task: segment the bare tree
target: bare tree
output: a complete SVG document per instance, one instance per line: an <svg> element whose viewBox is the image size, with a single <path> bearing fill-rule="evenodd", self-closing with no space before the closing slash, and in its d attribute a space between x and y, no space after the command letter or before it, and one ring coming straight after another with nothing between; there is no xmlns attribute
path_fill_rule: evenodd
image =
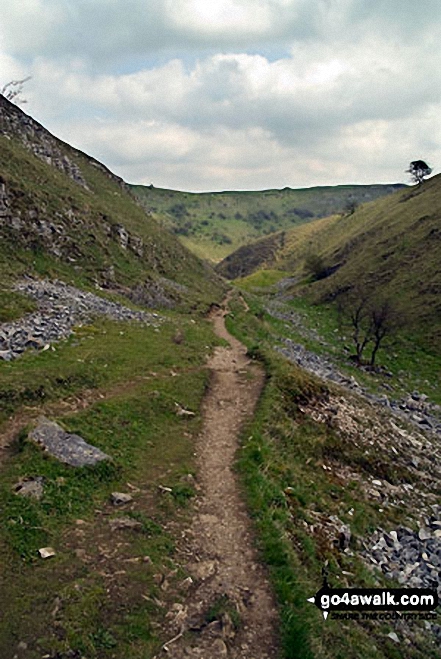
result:
<svg viewBox="0 0 441 659"><path fill-rule="evenodd" d="M27 100L21 97L23 86L26 82L30 80L32 76L28 76L21 80L13 80L5 84L0 90L0 94L4 96L8 100L16 104L23 104L27 102Z"/></svg>
<svg viewBox="0 0 441 659"><path fill-rule="evenodd" d="M428 166L426 162L422 160L411 161L409 168L406 172L410 173L413 182L417 183L420 186L423 182L425 177L429 176L432 172L432 168Z"/></svg>
<svg viewBox="0 0 441 659"><path fill-rule="evenodd" d="M364 350L371 340L373 330L371 317L367 299L366 297L362 297L357 301L349 311L349 317L353 331L352 336L356 351L356 360L358 364L362 364L362 358Z"/></svg>
<svg viewBox="0 0 441 659"><path fill-rule="evenodd" d="M372 339L373 345L370 362L370 366L374 366L377 352L381 344L386 337L393 334L403 325L404 319L402 314L397 308L388 298L382 302L378 303L372 307L371 311L372 329Z"/></svg>
<svg viewBox="0 0 441 659"><path fill-rule="evenodd" d="M338 311L341 325L349 327L352 334L352 338L355 349L355 354L351 358L359 365L361 365L364 351L366 347L371 340L373 330L368 299L366 295L357 290L349 293L339 300Z"/></svg>
<svg viewBox="0 0 441 659"><path fill-rule="evenodd" d="M352 358L358 365L368 365L374 368L378 351L386 338L394 334L401 326L404 318L390 299L376 300L366 294L353 289L339 304L339 312L342 324L350 327L352 331L352 338L355 349L355 353ZM372 349L369 362L363 361L363 355L368 346Z"/></svg>

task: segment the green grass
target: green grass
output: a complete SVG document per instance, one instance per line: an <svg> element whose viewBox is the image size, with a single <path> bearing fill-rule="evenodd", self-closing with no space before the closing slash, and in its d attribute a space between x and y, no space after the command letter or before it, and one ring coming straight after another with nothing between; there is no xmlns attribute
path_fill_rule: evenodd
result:
<svg viewBox="0 0 441 659"><path fill-rule="evenodd" d="M245 277L236 280L235 284L242 289L249 292L254 292L260 289L266 289L271 287L290 275L287 271L267 269L269 270L259 270Z"/></svg>
<svg viewBox="0 0 441 659"><path fill-rule="evenodd" d="M239 192L193 193L156 188L151 186L132 185L132 190L137 195L145 209L160 221L162 225L177 235L186 246L199 256L215 262L220 261L240 247L263 236L301 224L314 218L326 216L343 210L350 199L356 199L361 203L389 193L393 190L393 186L374 185L370 186L351 186L319 187L307 189L290 189Z"/></svg>
<svg viewBox="0 0 441 659"><path fill-rule="evenodd" d="M28 313L35 311L36 307L35 303L27 297L21 294L7 290L0 290L0 323L5 323L13 321Z"/></svg>
<svg viewBox="0 0 441 659"><path fill-rule="evenodd" d="M0 625L0 656L8 656L21 640L27 643L30 659L71 649L93 659L121 656L131 659L152 658L160 645L163 608L156 603L169 597L155 580L155 574L174 572L175 533L167 530L171 521L178 525L191 513L188 504L195 492L187 476L195 470L193 440L200 428L200 407L207 385L206 356L217 342L208 321L171 313L159 330L134 324L120 324L103 321L80 329L71 340L57 344L55 352L29 354L13 362L0 364L2 393L9 393L3 428L8 428L7 415L13 413L27 423L31 404L34 417L38 411L57 410L49 416L109 454L113 460L88 468L71 468L48 456L27 439L26 428L22 428L2 469L0 492L0 584L2 595L2 621ZM21 478L43 476L45 493L39 501L15 495L13 487ZM140 523L139 531L110 531L108 519L128 515ZM111 491L132 491L135 502L129 508L114 508L108 503ZM44 562L38 557L38 548L53 546L57 556ZM170 577L172 598L179 597L179 580L184 578L181 571ZM194 419L176 416L176 403L195 412ZM77 558L75 549L85 547L87 561ZM172 340L178 327L184 340L178 345ZM78 405L64 407L61 401L67 398ZM85 393L89 404L83 410L80 401ZM159 485L171 488L171 494L162 494ZM104 572L121 572L109 581ZM59 611L54 618L51 612L59 600ZM83 519L84 525L76 527L76 519ZM102 551L114 557L104 560ZM133 492L126 484L139 488ZM149 556L147 565L140 559ZM78 536L76 528L87 535Z"/></svg>
<svg viewBox="0 0 441 659"><path fill-rule="evenodd" d="M233 313L228 319L229 330L247 343L250 354L262 361L267 372L267 382L254 418L243 431L237 466L257 531L259 546L270 573L280 609L283 657L290 659L309 657L316 659L343 657L378 659L391 659L396 656L396 650L387 638L389 625L381 626L371 621L364 623L331 619L324 622L320 612L305 600L317 592L322 583L322 568L328 563L330 585L337 587L372 587L379 584L378 576L374 579L357 555L359 539L371 534L380 525L394 527L407 522L407 512L402 507L381 511L378 504L366 498L363 489L355 482L344 484L330 471L323 470L321 465L329 461L351 467L366 478L400 477L393 464L388 464L385 456L366 455L362 448L355 447L349 438L345 442L329 424L317 422L298 410L308 402L320 401L328 396L327 386L287 362L270 350L273 327L259 310L259 302L250 297L251 312L245 313L239 299L232 302ZM325 531L311 531L318 513L328 518L334 514L352 529L352 555L340 552ZM436 648L423 635L418 645L407 648L407 656L420 659L437 656Z"/></svg>
<svg viewBox="0 0 441 659"><path fill-rule="evenodd" d="M43 352L28 352L18 359L8 363L0 362L0 391L3 402L0 418L0 423L23 405L37 405L71 395L81 390L116 385L134 377L149 377L150 371L167 376L171 370L188 369L200 364L202 353L214 344L207 320L194 323L187 317L169 313L165 321L157 329L134 323L116 323L98 319L94 325L78 328L69 340L54 344L54 350ZM184 337L178 351L173 338L179 328Z"/></svg>

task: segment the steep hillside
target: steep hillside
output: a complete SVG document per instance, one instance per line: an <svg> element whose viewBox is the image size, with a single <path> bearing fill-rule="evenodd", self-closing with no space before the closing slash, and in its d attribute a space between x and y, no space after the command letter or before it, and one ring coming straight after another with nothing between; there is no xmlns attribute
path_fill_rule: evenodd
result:
<svg viewBox="0 0 441 659"><path fill-rule="evenodd" d="M344 291L355 288L392 298L406 310L409 321L422 326L428 322L431 334L437 335L441 322L441 271L439 267L441 256L441 176L439 175L425 182L422 186L399 192L386 198L365 205L349 215L325 218L286 232L283 246L269 259L265 259L265 266L288 272L303 282L303 292L312 296L316 300L334 300ZM234 257L230 257L229 269L239 273L243 260L238 252L235 269L231 262ZM261 253L261 243L256 243L256 250Z"/></svg>
<svg viewBox="0 0 441 659"><path fill-rule="evenodd" d="M96 285L128 294L141 303L154 304L181 302L196 304L205 299L207 304L218 289L219 283L213 273L140 207L125 183L97 161L57 139L17 107L0 95L0 276L4 282L23 273L61 277L83 285Z"/></svg>
<svg viewBox="0 0 441 659"><path fill-rule="evenodd" d="M355 185L333 186L298 189L269 190L249 192L190 193L136 185L130 187L148 211L155 214L161 222L175 233L185 245L198 255L213 261L219 261L240 247L260 237L310 221L316 218L330 215L389 194L404 186L397 185Z"/></svg>

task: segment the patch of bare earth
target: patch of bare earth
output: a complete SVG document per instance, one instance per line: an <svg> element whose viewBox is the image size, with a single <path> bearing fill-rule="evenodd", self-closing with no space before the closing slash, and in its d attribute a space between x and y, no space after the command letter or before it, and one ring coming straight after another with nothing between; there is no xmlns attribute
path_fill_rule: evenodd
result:
<svg viewBox="0 0 441 659"><path fill-rule="evenodd" d="M252 414L262 388L264 376L261 368L248 360L245 347L227 332L224 321L225 311L219 308L211 314L216 333L230 344L229 348L217 348L208 365L212 373L211 386L204 403L203 414L203 427L197 443L197 456L201 489L191 527L183 532L179 550L190 576L185 602L173 605L168 615L169 621L170 640L163 646L162 653L177 659L185 657L211 659L226 657L237 659L272 659L277 656L276 626L277 614L266 572L259 561L249 520L233 468L239 432L244 421Z"/></svg>

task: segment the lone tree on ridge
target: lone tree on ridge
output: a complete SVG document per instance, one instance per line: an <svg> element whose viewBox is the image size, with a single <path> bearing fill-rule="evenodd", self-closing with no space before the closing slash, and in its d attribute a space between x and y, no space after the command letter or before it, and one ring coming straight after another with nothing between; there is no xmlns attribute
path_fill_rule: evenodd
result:
<svg viewBox="0 0 441 659"><path fill-rule="evenodd" d="M428 166L426 162L422 160L411 161L409 168L406 172L410 173L413 181L419 185L423 183L425 177L429 176L432 172L432 168Z"/></svg>

